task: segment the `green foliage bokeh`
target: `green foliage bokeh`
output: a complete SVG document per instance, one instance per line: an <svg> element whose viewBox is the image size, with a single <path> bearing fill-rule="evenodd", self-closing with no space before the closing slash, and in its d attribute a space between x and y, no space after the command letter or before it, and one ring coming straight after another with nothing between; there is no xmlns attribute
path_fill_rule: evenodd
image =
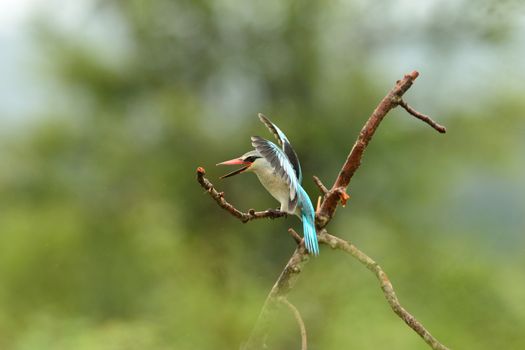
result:
<svg viewBox="0 0 525 350"><path fill-rule="evenodd" d="M84 40L81 33L63 32L44 19L33 22L35 44L48 61L45 78L61 87L56 108L52 105L15 137L4 136L0 146L0 348L17 350L54 349L237 349L248 335L266 295L295 246L285 229L301 225L296 218L242 224L215 206L195 181L195 167L204 165L210 178L240 209L273 207L277 205L251 175L240 176L227 181L216 180L225 171L213 165L248 151L250 134L271 137L255 116L263 111L285 131L299 154L305 176L304 185L314 202L318 193L310 178L317 174L328 186L334 179L364 121L397 78L416 68L422 73L406 99L447 126L449 131L444 137L398 109L389 114L366 152L363 165L350 185L351 200L330 225L330 231L352 241L386 268L402 303L439 339L454 349L519 349L525 347L524 267L525 129L523 90L505 85L505 77L494 74L505 62L491 62L485 78L493 84L482 93L474 85L470 96L457 96L458 77L447 66L465 45L503 53L512 36L521 7L509 1L502 5L483 0L475 9L464 2L444 7L435 1L434 15L421 22L407 23L393 4L301 2L169 1L115 1L93 2L89 19L110 18L105 45L111 56ZM311 349L423 349L427 346L391 312L373 275L352 259L322 246L321 255L308 264L290 298L304 316ZM299 348L299 332L292 316L285 310L277 314L269 345L275 349ZM402 63L387 59L395 52Z"/></svg>

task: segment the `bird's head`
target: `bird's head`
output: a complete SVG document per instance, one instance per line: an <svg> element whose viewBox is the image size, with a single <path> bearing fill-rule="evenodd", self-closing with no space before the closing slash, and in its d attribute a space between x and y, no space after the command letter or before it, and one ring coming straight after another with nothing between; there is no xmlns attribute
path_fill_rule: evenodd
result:
<svg viewBox="0 0 525 350"><path fill-rule="evenodd" d="M257 151L253 150L254 151L250 151L239 157L234 159L219 163L216 165L244 165L239 169L234 171L220 177L221 179L233 176L249 170L256 161L258 159L263 158Z"/></svg>

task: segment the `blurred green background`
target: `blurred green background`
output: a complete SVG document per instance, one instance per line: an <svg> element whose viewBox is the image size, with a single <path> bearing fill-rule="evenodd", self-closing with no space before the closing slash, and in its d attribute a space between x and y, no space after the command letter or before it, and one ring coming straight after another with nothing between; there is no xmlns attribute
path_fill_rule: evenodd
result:
<svg viewBox="0 0 525 350"><path fill-rule="evenodd" d="M295 247L285 229L301 227L297 218L242 224L218 208L195 182L195 167L204 165L210 178L240 209L277 207L252 174L221 181L216 178L228 170L213 165L250 150L250 135L271 136L255 116L263 112L285 131L299 154L305 176L304 185L314 202L318 193L310 178L314 175L331 184L365 120L398 78L415 69L422 74L405 98L417 109L447 126L449 132L443 136L398 109L391 112L379 129L349 190L353 198L329 226L330 232L348 239L376 259L387 271L402 302L439 340L454 349L525 349L525 116L525 5L519 1L283 1L107 1L6 0L0 24L0 350L101 349L238 349L249 333L267 293ZM373 275L351 258L322 246L321 256L308 264L290 298L303 314L309 337L309 349L427 349L426 344L391 312ZM300 345L299 331L292 315L284 309L278 313L269 343L271 349L297 349Z"/></svg>

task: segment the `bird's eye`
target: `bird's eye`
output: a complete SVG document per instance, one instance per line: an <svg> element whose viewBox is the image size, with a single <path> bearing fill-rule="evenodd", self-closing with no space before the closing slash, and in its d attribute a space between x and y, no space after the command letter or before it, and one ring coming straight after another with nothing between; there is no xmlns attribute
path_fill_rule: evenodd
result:
<svg viewBox="0 0 525 350"><path fill-rule="evenodd" d="M249 162L252 163L258 158L260 157L254 156L250 156L246 158L245 157L245 162Z"/></svg>

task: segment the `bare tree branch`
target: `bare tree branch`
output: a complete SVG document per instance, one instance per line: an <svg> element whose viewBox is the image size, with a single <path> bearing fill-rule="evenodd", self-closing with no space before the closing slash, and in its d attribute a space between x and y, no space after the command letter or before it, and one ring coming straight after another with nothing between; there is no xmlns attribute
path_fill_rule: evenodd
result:
<svg viewBox="0 0 525 350"><path fill-rule="evenodd" d="M447 350L448 348L442 344L435 338L430 333L420 322L405 309L401 305L395 293L393 286L383 269L371 258L352 244L340 238L329 234L324 229L319 236L319 241L328 245L333 249L339 249L348 253L376 275L386 299L394 312L428 344L432 349L441 350Z"/></svg>
<svg viewBox="0 0 525 350"><path fill-rule="evenodd" d="M304 321L303 321L299 311L296 307L285 298L282 298L280 301L289 307L295 317L300 329L301 339L301 350L307 350L307 335L305 326Z"/></svg>
<svg viewBox="0 0 525 350"><path fill-rule="evenodd" d="M267 297L254 327L247 342L242 348L243 350L262 349L266 347L265 343L268 332L269 324L269 317L271 310L275 308L277 301L282 297L284 299L295 285L304 265L308 262L309 256L304 246L305 245L300 245L295 250Z"/></svg>
<svg viewBox="0 0 525 350"><path fill-rule="evenodd" d="M269 209L265 211L261 211L257 212L251 208L247 214L237 209L231 204L224 199L224 192L218 192L210 181L204 177L205 173L205 169L202 167L197 167L197 180L201 185L217 203L221 207L223 208L235 217L236 217L244 223L256 219L269 218L273 219L285 216L288 216L285 212Z"/></svg>
<svg viewBox="0 0 525 350"><path fill-rule="evenodd" d="M433 120L428 116L421 113L417 111L409 105L402 99L399 99L399 100L398 104L405 109L408 113L421 120L429 125L437 131L441 133L446 133L446 128Z"/></svg>
<svg viewBox="0 0 525 350"><path fill-rule="evenodd" d="M316 184L323 196L325 196L329 191L317 176L313 176L313 180L315 184Z"/></svg>
<svg viewBox="0 0 525 350"><path fill-rule="evenodd" d="M354 245L340 238L329 234L324 228L318 235L319 242L327 245L334 249L342 250L348 253L375 274L380 283L381 288L387 301L394 312L430 346L433 350L449 350L446 346L442 344L412 315L401 305L395 293L393 286L384 270L371 258ZM294 252L278 279L267 298L263 306L257 322L248 341L243 349L259 349L264 348L264 342L266 338L268 329L268 316L278 300L285 298L292 289L298 280L298 276L308 261L308 256L304 247L299 247Z"/></svg>
<svg viewBox="0 0 525 350"><path fill-rule="evenodd" d="M352 244L344 240L327 233L325 227L331 220L339 203L344 206L349 197L346 190L353 176L360 165L363 154L368 144L378 127L389 111L398 105L402 105L409 113L424 121L439 131L446 129L410 107L402 99L403 94L409 89L419 74L416 70L397 82L393 89L383 98L363 127L336 180L329 191L318 178L314 177L314 181L324 195L322 203L318 206L316 214L316 225L319 241L335 249L343 250L355 258L375 274L379 281L386 299L393 310L405 323L424 339L431 348L437 350L447 350L448 348L442 344L427 331L423 325L402 307L387 276L380 266L371 258ZM279 300L284 300L296 283L300 273L310 257L303 244L299 244L290 258L271 290L262 308L257 321L248 340L243 349L260 349L265 348L265 343L268 333L268 316ZM262 212L249 211L249 213L243 213L224 200L223 194L216 191L213 186L204 176L204 168L197 168L197 179L201 185L220 206L244 222L254 219L268 217L273 218L283 216L281 212L269 210ZM300 325L302 337L304 324L301 318L297 318L298 310L292 305L291 309ZM297 242L301 237L292 229L288 231ZM304 330L303 350L306 346L306 335Z"/></svg>
<svg viewBox="0 0 525 350"><path fill-rule="evenodd" d="M292 228L290 228L289 227L288 232L291 236L296 242L297 244L301 244L303 240L299 234Z"/></svg>
<svg viewBox="0 0 525 350"><path fill-rule="evenodd" d="M333 216L337 207L338 203L341 198L341 189L346 189L357 169L359 168L363 154L379 125L391 109L395 108L400 102L403 95L412 85L414 81L419 75L418 71L413 71L412 73L405 75L403 79L397 81L394 87L381 101L367 121L361 130L358 137L345 162L341 169L337 178L322 204L317 216L317 227L320 229L326 226Z"/></svg>

